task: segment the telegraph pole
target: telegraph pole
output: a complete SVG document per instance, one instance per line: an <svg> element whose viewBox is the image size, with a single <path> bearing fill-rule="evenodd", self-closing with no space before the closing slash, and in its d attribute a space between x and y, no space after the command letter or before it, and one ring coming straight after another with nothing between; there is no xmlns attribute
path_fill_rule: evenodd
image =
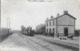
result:
<svg viewBox="0 0 80 51"><path fill-rule="evenodd" d="M7 21L7 22L8 34L10 33L10 18L8 16Z"/></svg>
<svg viewBox="0 0 80 51"><path fill-rule="evenodd" d="M7 21L7 28L10 28L10 18L8 16Z"/></svg>
<svg viewBox="0 0 80 51"><path fill-rule="evenodd" d="M10 17L9 19L9 29L10 27Z"/></svg>
<svg viewBox="0 0 80 51"><path fill-rule="evenodd" d="M8 27L8 17L7 19L7 29Z"/></svg>

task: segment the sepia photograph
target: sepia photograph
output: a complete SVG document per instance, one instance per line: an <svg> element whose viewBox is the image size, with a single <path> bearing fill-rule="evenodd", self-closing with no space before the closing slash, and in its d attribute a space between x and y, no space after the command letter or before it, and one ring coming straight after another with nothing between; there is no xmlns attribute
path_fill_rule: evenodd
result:
<svg viewBox="0 0 80 51"><path fill-rule="evenodd" d="M78 46L80 46L79 42L80 44L80 0L0 0L0 51L79 51L80 47Z"/></svg>

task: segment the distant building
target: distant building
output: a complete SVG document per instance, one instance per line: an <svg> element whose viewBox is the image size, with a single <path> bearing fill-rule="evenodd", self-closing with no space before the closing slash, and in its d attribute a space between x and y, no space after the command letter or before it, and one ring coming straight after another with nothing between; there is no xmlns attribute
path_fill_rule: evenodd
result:
<svg viewBox="0 0 80 51"><path fill-rule="evenodd" d="M47 18L46 23L45 21L46 27L46 32L49 36L49 34L53 34L55 36L70 36L75 34L75 22L76 18L69 14L68 11L64 11L64 14L63 15L59 15L59 13L58 13L56 18L52 18L54 17L52 15L50 19Z"/></svg>

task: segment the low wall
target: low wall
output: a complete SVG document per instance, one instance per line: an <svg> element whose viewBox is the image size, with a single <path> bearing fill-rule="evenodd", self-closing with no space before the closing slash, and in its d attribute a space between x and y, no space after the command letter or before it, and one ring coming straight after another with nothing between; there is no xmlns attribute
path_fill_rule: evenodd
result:
<svg viewBox="0 0 80 51"><path fill-rule="evenodd" d="M2 32L3 33L8 33L9 31L9 29L5 28L0 28L0 36Z"/></svg>
<svg viewBox="0 0 80 51"><path fill-rule="evenodd" d="M0 42L6 38L10 35L9 30L11 29L5 28L0 28Z"/></svg>

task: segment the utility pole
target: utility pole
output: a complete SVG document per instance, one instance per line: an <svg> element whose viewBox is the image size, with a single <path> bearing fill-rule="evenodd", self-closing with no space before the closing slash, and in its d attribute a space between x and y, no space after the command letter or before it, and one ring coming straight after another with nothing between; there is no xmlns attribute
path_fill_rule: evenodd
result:
<svg viewBox="0 0 80 51"><path fill-rule="evenodd" d="M10 27L10 17L9 19L9 29Z"/></svg>
<svg viewBox="0 0 80 51"><path fill-rule="evenodd" d="M7 28L10 28L10 18L8 16L7 21Z"/></svg>
<svg viewBox="0 0 80 51"><path fill-rule="evenodd" d="M10 33L10 18L8 16L7 21L7 22L8 34Z"/></svg>
<svg viewBox="0 0 80 51"><path fill-rule="evenodd" d="M7 29L8 27L8 17L7 19Z"/></svg>

